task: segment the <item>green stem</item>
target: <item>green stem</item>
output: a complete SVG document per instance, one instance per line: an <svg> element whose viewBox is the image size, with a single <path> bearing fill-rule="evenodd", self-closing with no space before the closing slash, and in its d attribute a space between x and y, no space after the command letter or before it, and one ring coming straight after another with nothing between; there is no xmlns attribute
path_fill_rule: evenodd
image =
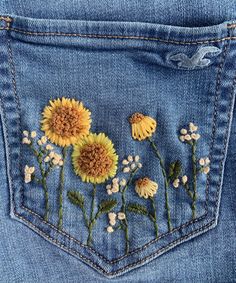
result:
<svg viewBox="0 0 236 283"><path fill-rule="evenodd" d="M43 167L43 157L42 152L37 152L37 151L33 149L33 146L32 148L36 156L37 156L37 161L38 161L41 174L42 178L41 181L44 192L45 198L45 209L44 220L47 221L48 221L49 215L49 195L47 186L46 181L46 176L47 176L46 172Z"/></svg>
<svg viewBox="0 0 236 283"><path fill-rule="evenodd" d="M166 171L165 168L164 162L156 145L152 139L150 137L149 139L150 143L159 161L160 165L164 180L165 192L165 206L167 214L167 216L168 230L170 231L172 230L172 226L170 213L169 200L168 192L169 184Z"/></svg>
<svg viewBox="0 0 236 283"><path fill-rule="evenodd" d="M138 168L137 168L131 172L127 183L122 192L122 202L121 213L122 211L125 215L126 216L124 220L123 219L124 224L124 228L126 244L126 254L130 253L129 252L130 245L129 238L129 234L128 223L126 211L126 195L125 195L128 188L131 184L133 180L134 176L138 170Z"/></svg>
<svg viewBox="0 0 236 283"><path fill-rule="evenodd" d="M153 211L153 219L150 219L153 221L155 230L156 238L158 238L158 231L157 216L156 211L155 202L153 197L150 198L151 202Z"/></svg>
<svg viewBox="0 0 236 283"><path fill-rule="evenodd" d="M186 192L193 201L193 194L190 189L188 183L187 183L184 185L183 186Z"/></svg>
<svg viewBox="0 0 236 283"><path fill-rule="evenodd" d="M61 167L60 176L59 193L59 210L58 215L59 219L58 224L58 228L60 229L62 228L63 218L63 198L64 182L65 182L64 177L65 166L67 150L67 147L64 147L62 152L63 160L63 165Z"/></svg>
<svg viewBox="0 0 236 283"><path fill-rule="evenodd" d="M96 221L99 216L99 212L98 211L94 218L93 214L94 215L95 204L96 190L96 184L93 184L93 191L92 200L90 216L89 227L88 225L89 234L87 240L87 245L91 245L92 239L92 230L94 225Z"/></svg>
<svg viewBox="0 0 236 283"><path fill-rule="evenodd" d="M196 141L193 141L192 144L192 160L193 178L193 186L192 209L192 218L195 219L196 217L196 209L197 191L197 166L196 149Z"/></svg>

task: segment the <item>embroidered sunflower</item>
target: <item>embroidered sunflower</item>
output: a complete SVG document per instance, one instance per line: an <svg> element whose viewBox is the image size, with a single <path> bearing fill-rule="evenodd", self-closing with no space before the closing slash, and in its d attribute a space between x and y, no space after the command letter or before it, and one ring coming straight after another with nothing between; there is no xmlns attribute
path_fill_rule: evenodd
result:
<svg viewBox="0 0 236 283"><path fill-rule="evenodd" d="M78 141L78 143L74 145L74 149L72 155L72 162L74 167L75 173L81 177L82 181L96 184L105 182L109 178L111 178L115 176L117 169L118 156L115 151L114 146L110 139L103 133L97 134L92 134L92 133L83 139Z"/></svg>
<svg viewBox="0 0 236 283"><path fill-rule="evenodd" d="M51 142L63 147L73 144L78 140L89 134L90 126L91 124L90 111L85 108L81 102L75 100L62 97L52 101L52 100L49 101L50 105L46 106L42 114L43 118L41 122L42 126L41 128L45 133Z"/></svg>
<svg viewBox="0 0 236 283"><path fill-rule="evenodd" d="M154 132L155 132L157 124L155 120L152 118L148 116L146 116L140 113L134 113L129 119L130 125L131 123L132 135L133 139L137 139L137 140L141 141L149 137L151 137Z"/></svg>
<svg viewBox="0 0 236 283"><path fill-rule="evenodd" d="M135 189L139 196L140 197L142 197L146 199L150 197L153 197L156 193L158 188L158 184L151 180L147 177L143 178L141 178L137 180L135 185Z"/></svg>

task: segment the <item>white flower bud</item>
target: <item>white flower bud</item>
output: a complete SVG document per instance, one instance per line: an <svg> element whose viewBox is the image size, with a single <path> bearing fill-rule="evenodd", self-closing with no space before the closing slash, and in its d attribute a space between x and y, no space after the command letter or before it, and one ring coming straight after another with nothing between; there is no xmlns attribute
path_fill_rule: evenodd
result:
<svg viewBox="0 0 236 283"><path fill-rule="evenodd" d="M125 213L121 212L119 212L118 215L118 219L120 220L124 220L126 218Z"/></svg>
<svg viewBox="0 0 236 283"><path fill-rule="evenodd" d="M203 169L204 174L208 174L210 171L210 166L209 168L208 166Z"/></svg>
<svg viewBox="0 0 236 283"><path fill-rule="evenodd" d="M107 228L107 232L110 233L114 232L114 230L112 226L108 226Z"/></svg>
<svg viewBox="0 0 236 283"><path fill-rule="evenodd" d="M185 174L182 178L182 182L185 186L186 182L187 184L188 178Z"/></svg>
<svg viewBox="0 0 236 283"><path fill-rule="evenodd" d="M125 181L127 180L123 179L120 181L120 185L123 186L125 186L127 182Z"/></svg>
<svg viewBox="0 0 236 283"><path fill-rule="evenodd" d="M204 158L200 158L199 163L202 167L203 166L205 165L205 159Z"/></svg>
<svg viewBox="0 0 236 283"><path fill-rule="evenodd" d="M129 163L129 161L125 159L122 161L123 166L124 165L128 165Z"/></svg>
<svg viewBox="0 0 236 283"><path fill-rule="evenodd" d="M111 221L111 219L116 219L116 215L117 217L116 213L112 212L110 212L108 213L108 217Z"/></svg>
<svg viewBox="0 0 236 283"><path fill-rule="evenodd" d="M130 154L127 159L128 159L129 162L133 162L133 158Z"/></svg>
<svg viewBox="0 0 236 283"><path fill-rule="evenodd" d="M183 129L180 130L180 132L182 135L186 135L187 134L187 130L183 128Z"/></svg>
<svg viewBox="0 0 236 283"><path fill-rule="evenodd" d="M116 220L115 219L111 219L109 222L110 225L113 226L116 224Z"/></svg>
<svg viewBox="0 0 236 283"><path fill-rule="evenodd" d="M24 129L23 134L26 138L27 137L29 136L29 132L25 130Z"/></svg>
<svg viewBox="0 0 236 283"><path fill-rule="evenodd" d="M136 164L140 159L140 156L136 155L134 161L135 159Z"/></svg>
<svg viewBox="0 0 236 283"><path fill-rule="evenodd" d="M35 138L37 135L36 131L32 131L31 134L31 138Z"/></svg>
<svg viewBox="0 0 236 283"><path fill-rule="evenodd" d="M130 172L130 168L129 167L125 167L123 170L124 173L129 173Z"/></svg>
<svg viewBox="0 0 236 283"><path fill-rule="evenodd" d="M188 134L184 136L186 141L190 141L192 139L190 135Z"/></svg>

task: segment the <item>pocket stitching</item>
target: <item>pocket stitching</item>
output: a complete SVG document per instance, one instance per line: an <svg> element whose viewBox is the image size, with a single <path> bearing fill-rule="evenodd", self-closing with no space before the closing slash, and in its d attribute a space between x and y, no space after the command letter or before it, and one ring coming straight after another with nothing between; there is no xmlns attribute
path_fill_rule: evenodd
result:
<svg viewBox="0 0 236 283"><path fill-rule="evenodd" d="M158 250L144 259L140 261L130 264L124 267L118 271L110 273L108 273L104 271L105 274L115 274L120 272L125 269L136 265L147 260L147 258L151 257L156 254L159 254L162 250L165 251L168 247L173 245L173 243L178 242L176 243L181 242L183 238L185 239L189 237L191 235L193 235L197 233L196 231L201 231L205 227L211 226L214 221L211 221L211 222L204 226L200 228L173 242L172 242L164 248L162 248ZM10 39L8 40L9 58L9 67L11 71L12 80L14 91L15 99L17 100L18 112L20 111L20 107L18 99L16 85L14 68L14 64L11 47L10 44ZM220 76L222 72L222 70L224 63L224 59L223 61L219 67L220 73L218 70L218 78L219 78L217 82L218 89L217 90L219 91L220 80ZM34 227L38 229L38 230L41 234L45 234L43 232L31 223L29 222L23 217L16 213L15 208L14 206L13 210L15 215L29 223ZM227 140L227 135L229 131L229 126L225 133L224 146L222 150L222 153L224 153L226 148ZM215 208L217 208L218 204L219 192L220 190L221 178L220 178L217 192L216 197L217 203L215 204ZM192 224L192 222L196 222L198 221L207 215L207 213L194 220L189 222L188 225ZM230 98L232 100L232 97L234 92L234 86L236 82L236 78L233 84L232 91ZM176 228L177 232L179 230L184 226L185 227L187 223L186 223L181 226ZM228 119L227 123L229 122L231 115L230 117L230 112L231 106L229 110L228 113ZM209 180L208 182L207 193L209 192ZM222 169L223 164L223 160L222 158L221 165L221 171ZM78 254L83 258L83 256L78 252L76 251L74 252ZM224 55L225 57L227 49L227 48L225 48ZM121 257L118 261L116 258L115 262L119 261L119 260L124 258L122 257ZM50 237L47 238L49 238L53 241L57 241ZM94 262L86 258L85 259L90 262ZM108 261L109 263L113 263L115 261ZM207 202L205 202L205 207L207 207ZM211 152L214 143L214 141L211 148ZM146 247L146 245L144 245L141 249ZM137 252L138 251L133 251L132 254ZM162 237L167 235L163 234L162 233ZM98 255L103 258L104 257L96 253ZM147 244L149 245L152 243L150 242ZM232 105L232 101L231 102L230 106ZM102 271L103 269L98 268ZM215 118L215 123L216 121L216 116ZM219 100L217 99L216 103ZM14 200L14 196L13 195L13 200ZM12 202L15 204L15 201ZM66 249L69 251L69 248ZM19 118L20 122L21 118ZM11 179L11 175L10 173L10 177ZM22 198L25 196L21 196ZM22 123L17 122L20 124ZM65 245L60 244L63 246ZM47 236L46 233L45 236ZM12 178L11 181L12 183ZM22 201L23 203L23 198Z"/></svg>

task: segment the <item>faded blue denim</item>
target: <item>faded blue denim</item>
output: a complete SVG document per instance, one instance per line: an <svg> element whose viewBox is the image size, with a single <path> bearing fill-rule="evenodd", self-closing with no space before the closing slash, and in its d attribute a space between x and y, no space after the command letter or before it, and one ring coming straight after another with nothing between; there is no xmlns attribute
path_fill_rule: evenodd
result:
<svg viewBox="0 0 236 283"><path fill-rule="evenodd" d="M42 4L17 2L0 4L0 14L5 17L0 21L0 40L1 139L0 152L1 156L0 231L0 282L106 282L108 277L117 282L235 282L235 187L235 164L236 121L234 117L236 40L235 8L231 2L225 2L225 14L216 0L214 5L205 1L193 7L170 1L163 6L157 2L146 5L141 9L137 1L110 5L104 2L83 3L77 14L74 9L78 4L73 2L63 10L49 2L47 9L41 9ZM103 230L107 225L107 217L101 217L94 230L94 248L86 247L86 232L81 225L83 221L80 211L68 202L66 191L72 188L85 192L86 200L90 200L90 191L72 173L69 161L66 170L66 188L64 194L64 206L63 233L57 229L58 192L52 188L57 188L57 172L49 181L52 212L47 223L42 218L44 208L43 195L39 188L23 183L23 165L32 163L32 156L21 143L23 129L40 131L41 112L49 100L62 96L79 99L92 113L92 132L105 132L113 141L121 160L128 155L140 154L143 166L140 176L147 175L159 182L158 198L160 239L154 240L151 224L138 216L130 215L132 243L130 255L124 255L124 238L122 232L110 236ZM200 177L197 219L191 222L191 210L186 194L172 189L169 193L174 231L170 234L167 228L160 168L156 164L156 160L150 157L151 150L147 143L132 140L128 118L134 112L141 112L155 118L158 123L156 139L166 164L179 158L190 175L191 169L188 148L178 140L179 130L191 121L198 125L201 135L198 150L200 156L211 156L211 169L209 177ZM141 203L134 191L130 189L127 198ZM105 190L101 190L97 202L106 196ZM176 6L188 16L180 18ZM159 19L154 18L156 8ZM4 19L10 17L11 23Z"/></svg>

